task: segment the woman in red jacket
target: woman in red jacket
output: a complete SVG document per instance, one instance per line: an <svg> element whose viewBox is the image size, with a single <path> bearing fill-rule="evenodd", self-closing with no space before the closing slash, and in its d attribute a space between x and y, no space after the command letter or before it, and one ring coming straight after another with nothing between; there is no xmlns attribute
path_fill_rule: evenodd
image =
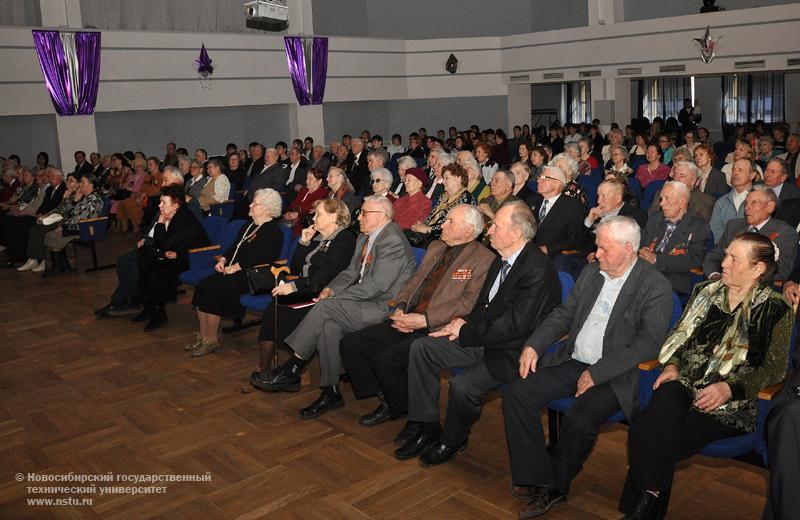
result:
<svg viewBox="0 0 800 520"><path fill-rule="evenodd" d="M312 167L307 173L306 178L305 187L301 189L291 203L288 210L283 217L286 222L291 225L293 237L299 236L303 228L306 227L307 219L310 223L310 218L316 201L325 198L328 193L328 189L325 185L323 173Z"/></svg>

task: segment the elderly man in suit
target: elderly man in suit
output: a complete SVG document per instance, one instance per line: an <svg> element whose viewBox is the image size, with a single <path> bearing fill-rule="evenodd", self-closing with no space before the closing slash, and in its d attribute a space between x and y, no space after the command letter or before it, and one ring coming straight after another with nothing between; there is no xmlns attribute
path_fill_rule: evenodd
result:
<svg viewBox="0 0 800 520"><path fill-rule="evenodd" d="M353 158L346 171L346 175L355 189L360 193L369 193L370 172L368 162L368 154L365 149L365 142L360 138L352 138L350 145L350 150Z"/></svg>
<svg viewBox="0 0 800 520"><path fill-rule="evenodd" d="M269 188L281 193L285 193L287 189L286 186L289 174L289 169L278 161L278 151L274 148L268 148L264 155L264 168L259 172L255 172L250 182L247 192L246 192L248 201L252 202L253 194L260 189Z"/></svg>
<svg viewBox="0 0 800 520"><path fill-rule="evenodd" d="M566 175L561 168L547 165L537 179L538 194L532 209L538 225L535 242L543 252L552 258L566 250L578 250L585 246L586 236L586 231L583 223L585 215L584 207L579 200L562 194L567 181Z"/></svg>
<svg viewBox="0 0 800 520"><path fill-rule="evenodd" d="M641 241L642 247L639 252L639 258L656 266L670 281L674 290L686 299L690 293L691 278L690 269L699 268L707 251L707 242L711 234L709 224L702 218L693 213L690 208L691 191L684 183L677 181L669 181L662 187L660 202L661 211L650 216L647 227L643 232Z"/></svg>
<svg viewBox="0 0 800 520"><path fill-rule="evenodd" d="M293 354L287 362L271 372L269 378L260 388L273 391L292 390L296 391L299 387L301 371L316 351L319 355L321 376L320 383L322 394L312 405L301 410L301 419L315 418L330 410L345 406L338 386L341 362L339 346L340 339L346 334L381 322L388 313L390 304L415 270L415 259L410 246L399 226L393 222L393 205L387 198L373 196L365 199L358 218L361 232L356 243L355 254L347 268L336 276L320 293L318 302L295 330L285 341L293 350Z"/></svg>
<svg viewBox="0 0 800 520"><path fill-rule="evenodd" d="M787 163L787 168L790 174L789 178L795 180L800 180L800 160L797 158L800 157L800 134L793 133L788 136L786 143L787 152L776 156Z"/></svg>
<svg viewBox="0 0 800 520"><path fill-rule="evenodd" d="M557 273L551 262L532 241L536 233L535 220L528 206L520 200L506 204L498 210L488 232L492 246L500 256L492 263L474 307L468 315L454 319L440 329L412 343L409 357L408 394L409 409L408 422L398 436L402 446L395 451L395 457L402 460L419 456L423 465L434 465L446 462L465 449L471 426L478 420L485 398L490 391L515 378L517 359L524 340L560 301L560 286ZM465 370L450 380L450 390L444 427L440 427L439 396L441 371L457 367Z"/></svg>
<svg viewBox="0 0 800 520"><path fill-rule="evenodd" d="M777 260L778 268L774 276L775 280L785 280L792 272L798 241L798 234L791 226L780 220L772 217L777 205L777 197L772 189L764 185L755 185L748 194L743 204L744 208L744 218L736 218L728 221L721 236L712 250L708 252L702 264L703 271L708 279L720 279L722 270L721 264L728 246L738 234L748 231L757 232L770 238L777 247L779 256Z"/></svg>
<svg viewBox="0 0 800 520"><path fill-rule="evenodd" d="M527 518L543 514L566 499L570 485L592 450L600 425L621 409L627 419L631 420L638 410L639 363L655 357L667 333L672 311L671 285L655 267L637 257L641 230L632 218L616 216L600 224L597 231L597 261L584 269L567 301L550 313L527 340L518 362L519 377L503 390L503 408L512 475L512 494L530 501L519 517ZM546 448L539 413L553 399L576 396L575 402L564 418L558 442L550 454ZM549 346L568 333L569 339L554 352L548 352Z"/></svg>
<svg viewBox="0 0 800 520"><path fill-rule="evenodd" d="M476 240L485 227L478 208L464 204L451 209L442 227L441 239L433 241L416 272L400 291L395 300L394 311L381 323L347 335L339 342L343 364L349 374L355 396L360 399L377 396L380 404L375 411L360 418L359 423L369 427L400 416L408 412L408 361L410 347L413 341L445 326L454 318L468 314L474 304L495 255Z"/></svg>
<svg viewBox="0 0 800 520"><path fill-rule="evenodd" d="M696 215L700 217L707 222L710 222L716 201L715 197L703 192L699 187L700 172L697 166L693 162L683 161L679 161L673 165L671 174L673 180L683 183L691 190L688 209ZM655 195L649 210L649 215L653 215L659 212L661 208L659 203L661 191L660 189Z"/></svg>
<svg viewBox="0 0 800 520"><path fill-rule="evenodd" d="M785 201L800 198L800 189L793 182L789 181L789 165L782 159L774 158L768 161L764 169L764 179L763 183L774 191L778 197L778 211Z"/></svg>

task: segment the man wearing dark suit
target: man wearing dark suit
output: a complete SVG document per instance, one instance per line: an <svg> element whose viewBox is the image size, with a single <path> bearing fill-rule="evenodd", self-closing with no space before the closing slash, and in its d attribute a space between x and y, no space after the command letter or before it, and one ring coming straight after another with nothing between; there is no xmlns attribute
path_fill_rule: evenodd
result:
<svg viewBox="0 0 800 520"><path fill-rule="evenodd" d="M45 191L44 198L37 212L37 216L42 216L46 215L58 207L62 200L66 189L64 181L64 176L62 172L56 168L52 167L48 169L49 181L49 185Z"/></svg>
<svg viewBox="0 0 800 520"><path fill-rule="evenodd" d="M787 163L781 159L773 158L766 165L764 169L764 184L772 189L778 197L778 210L779 212L784 201L800 198L800 189L793 182L789 181L789 171Z"/></svg>
<svg viewBox="0 0 800 520"><path fill-rule="evenodd" d="M415 259L408 242L399 226L393 222L393 205L386 197L366 197L358 218L361 232L356 242L355 253L347 269L341 272L320 292L319 300L299 325L284 341L293 349L294 355L279 368L271 372L270 377L260 388L277 391L295 388L299 383L302 369L315 352L319 353L321 395L314 403L300 411L300 419L310 419L345 405L338 386L341 362L339 347L340 340L344 335L379 323L388 315L389 305L415 270Z"/></svg>
<svg viewBox="0 0 800 520"><path fill-rule="evenodd" d="M310 167L314 168L319 171L326 175L331 163L330 159L325 152L324 147L320 145L315 145L311 152L311 156Z"/></svg>
<svg viewBox="0 0 800 520"><path fill-rule="evenodd" d="M694 163L681 161L674 164L672 168L672 176L673 180L683 183L691 190L690 195L688 210L708 222L710 221L716 201L715 197L699 189L698 182L700 171ZM658 190L649 209L649 215L651 216L659 212L660 208L660 203L659 203L661 190Z"/></svg>
<svg viewBox="0 0 800 520"><path fill-rule="evenodd" d="M537 220L538 228L535 239L535 244L546 254L552 258L566 250L578 250L586 246L586 231L583 223L585 214L584 207L577 199L562 194L566 181L566 176L560 168L546 165L538 179L538 196L532 210Z"/></svg>
<svg viewBox="0 0 800 520"><path fill-rule="evenodd" d="M351 141L351 151L353 159L345 173L356 191L360 193L368 193L370 188L369 184L370 180L370 173L367 158L367 153L364 147L364 141L360 138L353 138Z"/></svg>
<svg viewBox="0 0 800 520"><path fill-rule="evenodd" d="M489 270L474 307L465 318L456 318L439 330L412 343L409 358L408 423L398 437L404 444L395 451L395 457L402 460L419 456L423 465L434 465L446 462L465 449L471 427L478 419L485 399L489 392L516 378L517 361L524 340L560 301L560 286L557 273L551 262L532 241L536 231L535 219L527 205L517 200L498 209L488 233L492 246L499 254ZM463 368L463 372L451 379L447 410L444 427L440 426L439 398L441 370L449 370L456 367Z"/></svg>
<svg viewBox="0 0 800 520"><path fill-rule="evenodd" d="M348 148L343 144L341 144L337 147L336 154L331 164L340 168L346 173L352 167L353 157Z"/></svg>
<svg viewBox="0 0 800 520"><path fill-rule="evenodd" d="M286 185L283 191L289 194L287 202L294 198L295 194L305 187L306 177L308 166L308 162L299 149L293 147L289 152L290 164L288 170Z"/></svg>
<svg viewBox="0 0 800 520"><path fill-rule="evenodd" d="M763 185L757 185L752 188L744 202L744 208L745 217L732 219L728 221L721 236L712 250L708 252L702 264L704 274L710 279L717 279L721 277L722 268L721 264L728 246L738 234L748 231L754 231L770 238L776 245L779 251L777 260L778 268L774 276L774 280L785 280L792 272L798 241L798 234L791 226L781 220L771 217L777 204L777 198L773 190Z"/></svg>
<svg viewBox="0 0 800 520"><path fill-rule="evenodd" d="M264 147L257 143L255 143L250 146L250 150L251 159L246 173L246 177L251 178L260 173L264 168Z"/></svg>
<svg viewBox="0 0 800 520"><path fill-rule="evenodd" d="M86 159L85 152L81 151L76 151L74 155L75 160L76 164L73 174L79 180L82 176L87 175L92 173L92 166Z"/></svg>
<svg viewBox="0 0 800 520"><path fill-rule="evenodd" d="M597 192L597 206L591 209L582 223L587 231L587 236L591 238L586 240L586 250L576 254L559 255L554 260L557 270L570 274L575 280L589 261L593 261L595 253L594 238L597 226L606 220L616 216L627 216L633 218L643 230L647 220L647 214L637 206L625 201L625 185L615 179L609 179L600 183Z"/></svg>
<svg viewBox="0 0 800 520"><path fill-rule="evenodd" d="M639 227L632 218L616 216L602 223L597 230L597 262L589 264L582 272L566 302L550 313L527 340L518 363L519 377L503 390L503 408L512 475L512 494L530 501L519 517L527 518L543 514L566 499L570 484L590 454L600 426L620 409L628 420L632 420L638 411L639 363L655 357L667 333L672 311L671 285L653 266L637 258L639 243ZM553 399L573 396L577 399L564 417L558 442L550 454L546 448L539 413ZM554 352L547 353L549 346L568 333L569 339Z"/></svg>
<svg viewBox="0 0 800 520"><path fill-rule="evenodd" d="M410 346L413 341L443 327L455 317L468 314L474 304L495 256L475 239L483 232L483 220L476 208L470 205L461 205L451 209L442 228L441 240L432 241L418 269L396 296L394 312L381 323L347 335L340 342L342 361L349 375L355 396L360 399L377 396L381 403L375 411L360 418L358 422L368 427L400 416L408 411L408 362Z"/></svg>
<svg viewBox="0 0 800 520"><path fill-rule="evenodd" d="M264 157L264 168L252 178L250 184L246 193L248 201L252 202L254 193L258 190L264 188L270 188L280 193L286 193L287 188L286 183L288 178L289 172L288 168L278 162L278 155L275 149L270 148L266 150Z"/></svg>
<svg viewBox="0 0 800 520"><path fill-rule="evenodd" d="M709 224L689 210L690 191L683 183L676 181L668 181L662 188L660 201L661 211L651 215L646 228L642 233L641 246L639 257L658 268L671 283L674 291L687 298L690 293L691 278L690 269L699 268L707 251L707 242L711 233Z"/></svg>

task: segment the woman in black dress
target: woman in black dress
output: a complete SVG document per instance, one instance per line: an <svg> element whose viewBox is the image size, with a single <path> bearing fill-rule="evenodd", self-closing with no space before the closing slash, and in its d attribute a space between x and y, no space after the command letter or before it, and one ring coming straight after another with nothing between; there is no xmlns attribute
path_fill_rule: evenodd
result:
<svg viewBox="0 0 800 520"><path fill-rule="evenodd" d="M261 378L267 381L276 341L281 342L295 329L312 307L293 308L289 305L311 302L332 279L349 265L354 253L355 237L347 228L350 224L350 212L343 200L327 199L315 202L314 224L302 231L300 242L291 261L290 272L300 277L289 283L280 284L272 290L273 297L277 298L277 321L279 325L276 338L276 302L271 303L264 312L259 336L260 354L259 369L251 375L250 383L256 386ZM242 391L252 391L252 387L246 385Z"/></svg>
<svg viewBox="0 0 800 520"><path fill-rule="evenodd" d="M147 234L137 244L137 256L140 273L139 278L139 295L144 305L142 311L131 320L137 322L148 320L145 330L153 330L167 324L167 315L164 308L165 302L174 299L178 283L178 274L188 269L188 249L208 245L208 238L203 227L186 206L182 186L178 185L162 187L159 206L159 217Z"/></svg>
<svg viewBox="0 0 800 520"><path fill-rule="evenodd" d="M237 319L243 317L246 310L239 302L239 297L250 292L245 270L250 267L270 263L278 259L283 244L283 236L277 219L281 217L282 203L280 195L274 190L266 188L256 191L248 213L254 219L239 231L237 238L215 265L215 273L201 281L195 289L192 305L196 308L200 327L193 343L184 347L196 357L212 353L220 347L218 340L218 329L222 317Z"/></svg>

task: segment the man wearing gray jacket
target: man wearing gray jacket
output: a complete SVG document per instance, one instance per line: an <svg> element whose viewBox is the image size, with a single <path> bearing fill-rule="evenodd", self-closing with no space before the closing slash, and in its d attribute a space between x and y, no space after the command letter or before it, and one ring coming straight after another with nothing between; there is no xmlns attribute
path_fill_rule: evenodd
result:
<svg viewBox="0 0 800 520"><path fill-rule="evenodd" d="M338 274L320 294L315 306L285 341L295 353L289 360L271 373L268 381L257 386L270 391L297 391L300 387L300 376L302 369L315 352L319 352L322 394L312 405L299 411L302 419L315 418L330 410L344 406L344 401L338 387L341 362L339 342L344 335L381 322L389 314L389 301L393 300L415 270L415 258L408 242L399 226L393 222L393 205L386 197L371 196L365 199L358 218L361 232L356 242L355 253L347 269Z"/></svg>
<svg viewBox="0 0 800 520"><path fill-rule="evenodd" d="M639 363L656 357L668 330L672 309L671 284L655 267L637 257L641 230L632 218L616 216L600 224L597 229L597 261L584 268L566 302L552 311L526 342L519 360L519 377L503 390L503 405L506 433L512 472L512 494L530 501L519 517L527 518L543 514L566 499L570 484L591 452L600 426L621 409L627 419L632 420L638 410ZM558 442L550 454L546 449L539 413L551 400L575 396L575 402L564 417ZM567 333L570 337L555 352L547 352L550 346Z"/></svg>

